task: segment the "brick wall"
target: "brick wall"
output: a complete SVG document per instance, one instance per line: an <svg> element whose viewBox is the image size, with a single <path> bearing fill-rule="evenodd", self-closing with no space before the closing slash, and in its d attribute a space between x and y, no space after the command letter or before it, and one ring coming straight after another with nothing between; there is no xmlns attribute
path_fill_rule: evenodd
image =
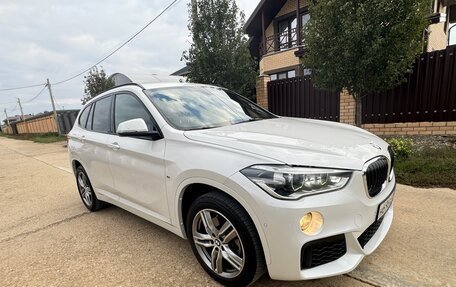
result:
<svg viewBox="0 0 456 287"><path fill-rule="evenodd" d="M270 77L267 75L262 75L257 78L256 87L256 95L257 103L262 107L266 109L268 109L268 91L267 84L270 80Z"/></svg>
<svg viewBox="0 0 456 287"><path fill-rule="evenodd" d="M277 52L266 55L261 59L259 65L260 71L260 75L279 69L290 67L290 69L294 69L294 66L300 64L300 60L294 53L298 48L291 49Z"/></svg>
<svg viewBox="0 0 456 287"><path fill-rule="evenodd" d="M355 110L356 104L354 98L346 91L342 91L340 94L340 122L349 124L354 125L355 123Z"/></svg>
<svg viewBox="0 0 456 287"><path fill-rule="evenodd" d="M416 122L412 123L402 123L380 124L366 124L361 127L377 135L442 135L456 135L456 122Z"/></svg>
<svg viewBox="0 0 456 287"><path fill-rule="evenodd" d="M430 52L437 50L441 50L446 48L447 46L447 36L445 32L445 25L444 21L439 23L429 25L429 32L430 32L428 40L428 47L427 51Z"/></svg>

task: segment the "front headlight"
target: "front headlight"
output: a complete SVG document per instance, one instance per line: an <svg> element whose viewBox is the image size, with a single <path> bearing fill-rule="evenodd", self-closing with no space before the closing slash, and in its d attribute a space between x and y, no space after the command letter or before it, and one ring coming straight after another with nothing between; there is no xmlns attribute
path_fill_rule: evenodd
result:
<svg viewBox="0 0 456 287"><path fill-rule="evenodd" d="M271 195L278 198L285 199L298 199L305 196L326 192L333 191L343 188L348 182L352 173L348 171L331 169L316 168L294 167L283 165L255 165L241 170L241 173Z"/></svg>

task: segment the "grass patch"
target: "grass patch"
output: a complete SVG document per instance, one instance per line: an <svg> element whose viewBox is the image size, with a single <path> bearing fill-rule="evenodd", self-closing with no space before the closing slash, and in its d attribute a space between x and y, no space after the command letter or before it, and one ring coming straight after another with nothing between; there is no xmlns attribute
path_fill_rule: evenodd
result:
<svg viewBox="0 0 456 287"><path fill-rule="evenodd" d="M8 134L1 134L1 136L13 139L22 140L28 140L39 143L52 143L56 142L65 141L67 137L63 136L60 136L56 133L45 133L43 134L20 134L16 135Z"/></svg>
<svg viewBox="0 0 456 287"><path fill-rule="evenodd" d="M420 187L446 187L456 189L456 149L451 147L440 147L435 149L425 148L421 147L412 152L410 156L397 158L395 165L396 178L398 183Z"/></svg>

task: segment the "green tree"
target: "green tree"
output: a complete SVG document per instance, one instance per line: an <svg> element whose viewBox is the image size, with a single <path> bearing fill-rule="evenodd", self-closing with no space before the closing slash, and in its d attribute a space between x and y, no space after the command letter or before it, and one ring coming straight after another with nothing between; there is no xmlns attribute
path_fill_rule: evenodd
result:
<svg viewBox="0 0 456 287"><path fill-rule="evenodd" d="M311 18L303 32L306 46L306 50L302 62L305 67L312 69L314 83L321 88L340 91L345 88L354 98L356 102L356 125L361 126L361 100L366 94L390 88L404 81L406 72L410 70L417 55L422 52L424 44L423 33L429 23L426 19L430 12L429 0L319 0L310 5Z"/></svg>
<svg viewBox="0 0 456 287"><path fill-rule="evenodd" d="M89 100L110 89L115 85L113 80L107 77L105 72L102 67L99 70L97 66L91 68L86 76L84 76L84 81L83 81L85 85L83 98L81 100L83 105L89 101Z"/></svg>
<svg viewBox="0 0 456 287"><path fill-rule="evenodd" d="M189 67L189 72L188 81L193 82L217 85L230 89L252 99L255 85L256 73L256 63L252 58L248 49L248 40L244 33L243 28L245 21L245 17L242 11L240 11L234 0L192 0L189 6L189 23L188 27L191 33L192 39L192 44L188 51L184 52L183 58L186 60Z"/></svg>

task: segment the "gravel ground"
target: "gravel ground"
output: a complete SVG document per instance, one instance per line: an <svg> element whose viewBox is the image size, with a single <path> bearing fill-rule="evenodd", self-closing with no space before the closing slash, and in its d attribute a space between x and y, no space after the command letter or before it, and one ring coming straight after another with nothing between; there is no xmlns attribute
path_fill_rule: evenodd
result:
<svg viewBox="0 0 456 287"><path fill-rule="evenodd" d="M88 213L80 201L68 161L67 151L61 144L39 144L0 138L0 260L0 286L212 286L216 285L199 266L186 241L146 221L116 207L111 207L96 213ZM273 281L265 274L255 286L456 286L456 277L454 270L456 263L456 208L456 192L449 189L420 189L399 185L395 198L395 218L390 232L378 250L364 259L360 266L349 274L325 279L300 282L289 282Z"/></svg>

